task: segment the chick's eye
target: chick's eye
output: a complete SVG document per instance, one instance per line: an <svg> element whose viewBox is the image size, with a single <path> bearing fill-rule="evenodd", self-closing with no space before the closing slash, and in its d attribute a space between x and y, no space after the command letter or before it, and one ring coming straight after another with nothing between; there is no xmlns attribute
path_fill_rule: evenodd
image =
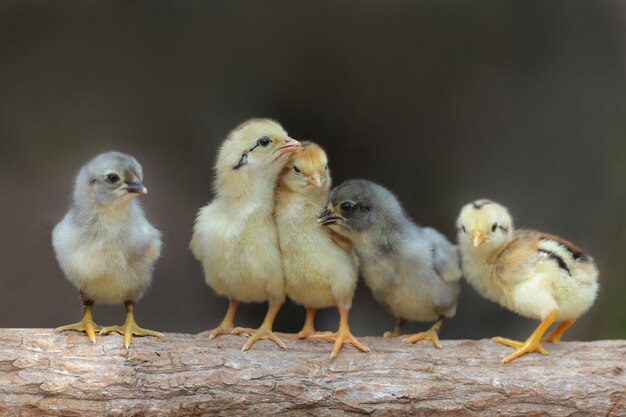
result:
<svg viewBox="0 0 626 417"><path fill-rule="evenodd" d="M111 184L113 184L117 183L120 179L120 178L117 174L111 173L106 176L106 181Z"/></svg>
<svg viewBox="0 0 626 417"><path fill-rule="evenodd" d="M257 140L257 144L262 147L266 147L272 142L268 137L264 136Z"/></svg>
<svg viewBox="0 0 626 417"><path fill-rule="evenodd" d="M300 174L301 172L301 171L298 167L294 165L293 168L293 169L296 174Z"/></svg>
<svg viewBox="0 0 626 417"><path fill-rule="evenodd" d="M466 229L463 225L462 227L462 231L465 233L466 233Z"/></svg>
<svg viewBox="0 0 626 417"><path fill-rule="evenodd" d="M342 204L341 202L340 209L344 212L351 212L353 208L353 205L349 202L343 202Z"/></svg>
<svg viewBox="0 0 626 417"><path fill-rule="evenodd" d="M497 223L494 223L492 226L492 232L495 232L496 231L498 227Z"/></svg>

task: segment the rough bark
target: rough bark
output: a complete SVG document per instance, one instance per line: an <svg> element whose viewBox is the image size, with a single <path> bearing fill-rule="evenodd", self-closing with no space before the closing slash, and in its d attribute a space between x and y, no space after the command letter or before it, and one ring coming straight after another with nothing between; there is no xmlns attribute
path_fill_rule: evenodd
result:
<svg viewBox="0 0 626 417"><path fill-rule="evenodd" d="M287 349L283 351L269 341L260 341L248 352L240 352L244 338L227 335L212 341L193 335L169 333L164 339L134 338L132 347L127 352L119 335L98 337L97 344L91 345L83 334L73 333L59 334L47 329L2 329L0 333L0 414L26 416L157 416L278 414L295 415L316 415L371 414L377 416L418 415L455 416L529 416L552 415L626 416L626 341L567 342L547 346L549 356L532 353L505 365L499 362L511 349L486 340L472 341L443 340L444 348L436 351L428 341L406 346L399 339L361 338L373 351L362 353L345 346L335 360L328 359L331 345L324 342L286 341Z"/></svg>

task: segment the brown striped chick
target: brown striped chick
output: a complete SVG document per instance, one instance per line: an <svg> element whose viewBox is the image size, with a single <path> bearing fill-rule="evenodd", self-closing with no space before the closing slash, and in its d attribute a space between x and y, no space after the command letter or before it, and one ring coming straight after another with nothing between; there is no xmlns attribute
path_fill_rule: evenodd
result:
<svg viewBox="0 0 626 417"><path fill-rule="evenodd" d="M511 217L506 208L490 200L480 199L464 206L457 221L459 247L461 252L464 275L470 284L483 296L525 317L541 320L540 324L527 340L523 342L497 337L493 340L512 347L516 350L502 361L508 362L522 355L536 350L543 354L548 354L539 342L558 342L565 330L590 308L596 297L598 289L598 271L591 257L573 244L556 236L533 230L514 230ZM544 334L555 320L561 323L544 339Z"/></svg>
<svg viewBox="0 0 626 417"><path fill-rule="evenodd" d="M343 344L349 343L365 352L370 351L352 335L348 323L348 317L358 277L358 267L351 253L333 240L330 229L319 226L317 218L323 210L327 200L331 183L326 154L322 148L312 142L303 142L303 149L293 154L284 169L278 182L275 212L286 283L286 294L295 302L307 308L305 324L296 337L301 338L310 337L335 340L330 358L336 357ZM336 305L340 316L339 328L336 333L322 334L315 331L314 320L316 309L329 307Z"/></svg>
<svg viewBox="0 0 626 417"><path fill-rule="evenodd" d="M229 307L221 325L207 333L211 339L223 333L250 334L249 338L242 348L247 351L258 339L269 339L284 349L284 344L272 331L274 319L285 298L285 285L274 215L276 181L290 154L299 148L299 142L290 138L280 124L270 119L251 119L237 126L228 136L220 148L215 168L216 174L214 185L215 199L199 211L195 224L190 247L194 255L203 265L206 283L219 294L229 298ZM259 329L233 328L233 319L240 301L247 302L259 302L268 301L268 312Z"/></svg>

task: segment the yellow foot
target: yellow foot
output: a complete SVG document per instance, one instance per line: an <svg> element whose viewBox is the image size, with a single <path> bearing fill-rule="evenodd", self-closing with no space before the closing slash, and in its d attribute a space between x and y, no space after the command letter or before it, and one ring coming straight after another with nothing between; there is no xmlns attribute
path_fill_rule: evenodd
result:
<svg viewBox="0 0 626 417"><path fill-rule="evenodd" d="M415 334L402 340L406 343L414 343L421 340L430 340L437 349L441 349L442 347L438 337L438 333L432 329L427 331L426 331Z"/></svg>
<svg viewBox="0 0 626 417"><path fill-rule="evenodd" d="M543 346L539 343L526 342L522 342L500 337L493 337L492 339L493 341L516 349L513 353L509 355L502 360L503 363L506 363L523 355L526 353L537 351L543 355L547 355L548 353Z"/></svg>
<svg viewBox="0 0 626 417"><path fill-rule="evenodd" d="M263 328L256 329L240 327L234 328L231 333L238 335L245 334L250 336L244 345L241 351L246 351L250 349L254 343L260 340L271 340L281 348L284 349L287 347L285 345L276 334L273 333L271 329Z"/></svg>
<svg viewBox="0 0 626 417"><path fill-rule="evenodd" d="M88 336L91 343L95 344L96 340L96 336L95 333L101 330L103 327L93 322L93 320L89 317L83 317L83 319L77 323L61 326L56 328L55 331L61 332L64 331L70 331L85 332Z"/></svg>
<svg viewBox="0 0 626 417"><path fill-rule="evenodd" d="M134 321L127 321L124 325L120 326L110 326L102 328L100 332L101 335L107 334L113 332L119 333L124 336L124 345L127 350L130 347L132 336L146 336L165 337L162 333L155 331L142 328L138 326Z"/></svg>
<svg viewBox="0 0 626 417"><path fill-rule="evenodd" d="M211 330L202 332L197 335L203 337L204 337L208 336L209 340L211 340L222 334L228 334L232 332L234 326L220 325L219 326Z"/></svg>
<svg viewBox="0 0 626 417"><path fill-rule="evenodd" d="M401 336L401 333L399 329L395 329L392 331L388 331L384 332L383 337L386 338L393 338Z"/></svg>
<svg viewBox="0 0 626 417"><path fill-rule="evenodd" d="M559 343L561 338L563 334L577 319L570 319L562 322L552 331L549 335L542 339L543 342L554 343Z"/></svg>
<svg viewBox="0 0 626 417"><path fill-rule="evenodd" d="M395 327L393 331L386 331L383 335L384 338L393 338L401 336L402 332L402 330L406 322L406 320L401 318L399 318Z"/></svg>
<svg viewBox="0 0 626 417"><path fill-rule="evenodd" d="M332 333L328 331L317 331L314 329L303 329L297 333L285 333L277 332L275 333L281 337L291 339L306 339L312 336L319 335L327 335Z"/></svg>
<svg viewBox="0 0 626 417"><path fill-rule="evenodd" d="M331 359L336 357L344 344L350 344L360 350L364 352L368 352L371 350L369 348L358 341L351 333L349 329L340 329L336 332L327 334L312 335L310 339L325 340L330 340L334 341L334 345L330 355Z"/></svg>

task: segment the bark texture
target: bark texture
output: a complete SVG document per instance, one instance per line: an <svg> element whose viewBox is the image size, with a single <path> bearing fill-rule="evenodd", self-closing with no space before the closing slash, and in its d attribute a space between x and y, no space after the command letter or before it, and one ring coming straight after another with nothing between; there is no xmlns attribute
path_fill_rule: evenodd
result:
<svg viewBox="0 0 626 417"><path fill-rule="evenodd" d="M626 341L566 342L547 346L549 356L532 353L503 366L499 361L512 350L488 340L470 341L443 340L443 349L435 350L429 341L407 346L398 339L390 340L370 337L359 339L372 349L372 353L362 353L345 346L335 360L329 360L331 344L323 342L285 340L288 349L284 351L269 341L260 341L248 352L240 352L245 338L227 335L211 340L193 335L168 333L164 339L134 338L132 347L127 352L120 335L98 336L96 345L90 345L85 334L71 333L58 334L48 329L0 329L0 415L18 416L158 416L279 414L329 416L351 414L368 414L376 416L418 415L451 416L626 416Z"/></svg>

